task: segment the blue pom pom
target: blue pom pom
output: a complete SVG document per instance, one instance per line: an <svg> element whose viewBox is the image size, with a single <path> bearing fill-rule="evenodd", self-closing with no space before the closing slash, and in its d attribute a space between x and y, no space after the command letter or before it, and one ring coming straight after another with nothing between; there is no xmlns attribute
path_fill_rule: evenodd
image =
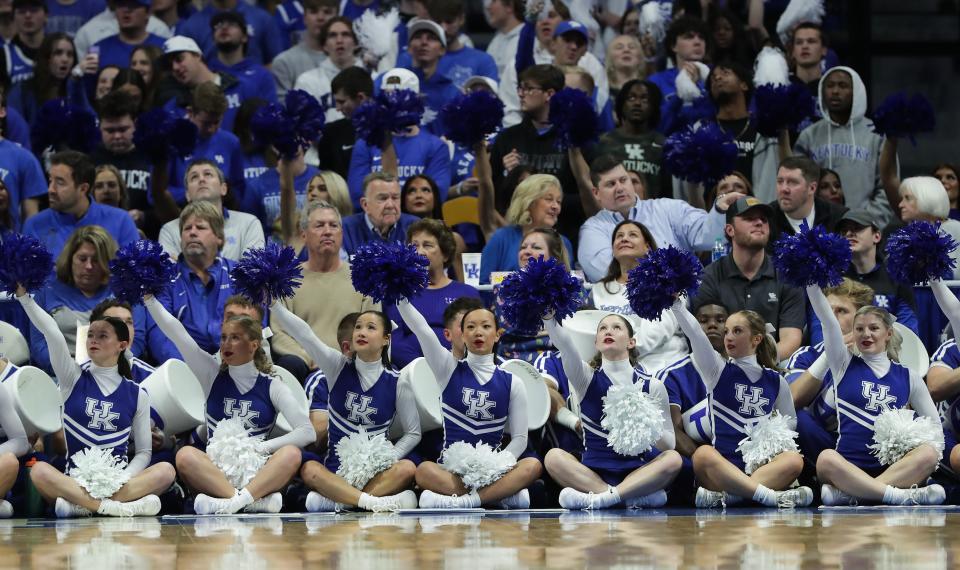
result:
<svg viewBox="0 0 960 570"><path fill-rule="evenodd" d="M162 107L158 107L142 114L137 118L134 139L135 146L151 155L167 156L172 154L183 157L192 153L197 143L198 135L197 127L191 122Z"/></svg>
<svg viewBox="0 0 960 570"><path fill-rule="evenodd" d="M368 99L355 109L351 119L357 138L363 140L371 147L382 147L384 142L384 138L386 127L386 111L374 100Z"/></svg>
<svg viewBox="0 0 960 570"><path fill-rule="evenodd" d="M87 108L67 103L65 99L56 99L45 102L37 113L31 133L31 138L34 152L39 154L51 146L56 150L68 149L88 153L94 149L100 142L100 134L97 124L97 117Z"/></svg>
<svg viewBox="0 0 960 570"><path fill-rule="evenodd" d="M250 121L250 129L256 141L264 145L271 145L287 160L295 159L300 151L307 148L319 138L324 124L324 115L323 110L316 98L301 90L295 89L287 92L284 107L276 103L271 103L257 109Z"/></svg>
<svg viewBox="0 0 960 570"><path fill-rule="evenodd" d="M325 113L317 99L305 91L298 89L292 89L287 92L285 98L286 113L294 121L297 136L302 145L308 146L318 140L322 135L322 130L325 124Z"/></svg>
<svg viewBox="0 0 960 570"><path fill-rule="evenodd" d="M738 150L732 136L722 130L714 122L688 126L668 137L664 145L664 161L671 173L680 178L689 182L703 184L708 187L712 187L721 179L735 170Z"/></svg>
<svg viewBox="0 0 960 570"><path fill-rule="evenodd" d="M936 124L935 112L930 102L922 94L915 94L909 98L904 92L898 92L887 97L876 109L873 114L873 128L875 132L881 135L900 138L907 137L916 146L916 134L933 131Z"/></svg>
<svg viewBox="0 0 960 570"><path fill-rule="evenodd" d="M939 226L926 221L915 221L893 233L888 237L885 251L887 256L886 265L891 278L900 283L908 285L920 285L931 279L953 279L956 262L950 254L958 248L957 242L949 235L939 230Z"/></svg>
<svg viewBox="0 0 960 570"><path fill-rule="evenodd" d="M54 264L53 257L40 241L31 236L20 234L10 233L5 235L0 246L0 283L5 291L12 295L16 292L18 283L23 285L26 290L32 292L42 288L53 271Z"/></svg>
<svg viewBox="0 0 960 570"><path fill-rule="evenodd" d="M301 283L302 269L296 252L292 247L284 246L269 240L264 248L247 249L230 273L235 291L239 294L243 295L259 306L269 306L276 300L292 297Z"/></svg>
<svg viewBox="0 0 960 570"><path fill-rule="evenodd" d="M556 133L556 144L559 149L580 148L597 141L599 136L599 120L591 97L579 89L564 88L552 96L550 100L549 119Z"/></svg>
<svg viewBox="0 0 960 570"><path fill-rule="evenodd" d="M396 89L388 91L382 91L376 98L385 109L388 120L388 128L392 131L399 131L411 126L419 124L425 111L423 100L420 94L408 89Z"/></svg>
<svg viewBox="0 0 960 570"><path fill-rule="evenodd" d="M114 258L109 262L110 274L109 287L117 299L133 304L139 304L146 294L157 295L165 291L178 276L178 270L174 262L159 243L148 240L139 240L120 248Z"/></svg>
<svg viewBox="0 0 960 570"><path fill-rule="evenodd" d="M536 258L530 260L524 268L507 276L499 287L498 294L501 302L504 321L518 331L534 334L542 328L542 317L551 312L558 323L563 319L574 314L581 304L582 285L579 279L572 275L560 260Z"/></svg>
<svg viewBox="0 0 960 570"><path fill-rule="evenodd" d="M481 141L485 140L487 136L496 132L500 128L504 115L504 105L496 95L486 91L475 91L469 94L461 95L441 109L439 119L446 128L445 136L453 142L469 148Z"/></svg>
<svg viewBox="0 0 960 570"><path fill-rule="evenodd" d="M792 286L803 287L816 284L821 287L835 286L839 284L848 268L852 257L849 242L843 237L837 234L829 233L820 225L810 230L804 229L794 235L786 235L775 243L773 262L781 279Z"/></svg>
<svg viewBox="0 0 960 570"><path fill-rule="evenodd" d="M665 134L669 135L687 126L693 125L699 122L715 122L717 112L715 107L708 97L702 96L691 102L686 102L682 99L678 97L673 97L668 100L666 116L677 118L668 125L668 130Z"/></svg>
<svg viewBox="0 0 960 570"><path fill-rule="evenodd" d="M370 297L384 306L392 305L402 299L410 299L428 286L428 261L426 257L419 254L413 246L404 245L399 242L385 242L375 241L362 245L357 249L351 262L351 275L354 289L364 295Z"/></svg>
<svg viewBox="0 0 960 570"><path fill-rule="evenodd" d="M641 318L651 320L659 320L663 310L672 306L678 295L685 294L689 297L694 296L700 284L703 268L698 258L691 252L671 246L654 250L640 260L638 266L628 272L627 296L633 310Z"/></svg>
<svg viewBox="0 0 960 570"><path fill-rule="evenodd" d="M784 127L795 131L803 121L815 115L815 100L805 85L792 83L785 86L779 85L762 85L757 87L753 96L753 102L755 106L754 117L754 123L757 130L762 136L776 137Z"/></svg>

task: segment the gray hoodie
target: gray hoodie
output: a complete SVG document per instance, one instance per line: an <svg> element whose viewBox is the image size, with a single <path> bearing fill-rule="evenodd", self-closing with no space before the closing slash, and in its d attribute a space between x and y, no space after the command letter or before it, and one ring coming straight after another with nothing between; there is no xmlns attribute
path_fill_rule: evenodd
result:
<svg viewBox="0 0 960 570"><path fill-rule="evenodd" d="M800 133L795 145L795 152L808 156L820 165L838 171L841 180L847 207L854 209L863 209L869 212L879 227L883 227L892 219L892 211L884 192L879 174L879 157L883 141L882 137L873 132L873 122L864 116L867 108L865 87L858 73L849 67L837 66L824 73L820 81L818 102L823 119L809 126ZM853 98L850 119L845 125L838 124L831 119L823 99L824 80L834 70L846 71L853 80Z"/></svg>

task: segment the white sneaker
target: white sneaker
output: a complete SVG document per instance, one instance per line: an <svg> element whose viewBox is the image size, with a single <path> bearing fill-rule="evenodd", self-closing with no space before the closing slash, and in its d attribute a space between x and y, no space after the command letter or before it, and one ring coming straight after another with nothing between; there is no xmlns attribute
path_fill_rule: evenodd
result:
<svg viewBox="0 0 960 570"><path fill-rule="evenodd" d="M377 513L395 512L404 509L413 509L417 508L417 498L415 493L411 490L407 490L397 494L380 497L369 496L365 501L363 508L372 512Z"/></svg>
<svg viewBox="0 0 960 570"><path fill-rule="evenodd" d="M283 504L283 498L281 492L274 492L263 497L255 501L243 509L243 512L252 513L278 513L281 511Z"/></svg>
<svg viewBox="0 0 960 570"><path fill-rule="evenodd" d="M436 493L425 489L421 494L419 501L419 507L422 509L454 509L475 508L480 506L474 499L473 494L460 496L453 496Z"/></svg>
<svg viewBox="0 0 960 570"><path fill-rule="evenodd" d="M90 510L71 503L61 497L57 497L55 504L55 513L57 518L67 518L88 517L94 514Z"/></svg>
<svg viewBox="0 0 960 570"><path fill-rule="evenodd" d="M324 496L314 491L308 493L305 503L306 508L308 512L316 513L317 512L338 512L343 510L343 505L338 504Z"/></svg>
<svg viewBox="0 0 960 570"><path fill-rule="evenodd" d="M824 506L854 506L857 504L857 500L852 496L840 490L834 486L829 484L823 484L821 488L821 501Z"/></svg>
<svg viewBox="0 0 960 570"><path fill-rule="evenodd" d="M941 505L945 500L945 491L941 485L937 484L931 484L924 487L920 487L909 489L909 498L900 504L905 505Z"/></svg>
<svg viewBox="0 0 960 570"><path fill-rule="evenodd" d="M812 489L806 486L802 486L791 489L776 492L778 507L788 509L798 507L808 507L812 502L814 497Z"/></svg>
<svg viewBox="0 0 960 570"><path fill-rule="evenodd" d="M667 495L665 490L660 490L645 496L636 497L626 501L627 508L635 509L642 508L658 508L664 506L667 501Z"/></svg>
<svg viewBox="0 0 960 570"><path fill-rule="evenodd" d="M591 493L582 492L570 487L564 487L559 494L559 503L561 507L571 510L589 510L605 508L601 500L601 494L589 492Z"/></svg>
<svg viewBox="0 0 960 570"><path fill-rule="evenodd" d="M0 518L11 518L13 514L13 507L8 501L4 500L0 500Z"/></svg>
<svg viewBox="0 0 960 570"><path fill-rule="evenodd" d="M239 511L241 507L235 499L235 497L227 498L220 498L212 497L201 493L196 495L194 503L194 512L199 515L220 514L233 514Z"/></svg>
<svg viewBox="0 0 960 570"><path fill-rule="evenodd" d="M158 495L150 494L136 500L122 503L123 516L137 517L135 516L146 516L150 517L155 516L160 512L161 506L161 502Z"/></svg>
<svg viewBox="0 0 960 570"><path fill-rule="evenodd" d="M530 506L530 500L529 491L526 489L521 489L520 491L499 501L497 505L504 509L528 509Z"/></svg>
<svg viewBox="0 0 960 570"><path fill-rule="evenodd" d="M698 508L722 508L724 505L724 493L709 490L702 487L698 487L695 499L695 506Z"/></svg>

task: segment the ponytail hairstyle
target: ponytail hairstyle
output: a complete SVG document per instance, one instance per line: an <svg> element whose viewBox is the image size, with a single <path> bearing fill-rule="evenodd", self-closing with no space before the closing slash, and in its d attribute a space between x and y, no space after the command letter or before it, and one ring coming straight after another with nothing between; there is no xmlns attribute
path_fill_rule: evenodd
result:
<svg viewBox="0 0 960 570"><path fill-rule="evenodd" d="M635 334L634 329L630 321L620 314L612 313L602 318L602 320L613 316L621 320L625 325L630 338L633 338ZM628 357L632 368L636 368L639 361L639 350L634 346L633 348L628 350ZM595 370L601 369L602 361L602 355L598 350L589 363L589 366Z"/></svg>
<svg viewBox="0 0 960 570"><path fill-rule="evenodd" d="M260 345L254 353L253 362L258 371L265 374L271 374L273 363L267 355L263 346L263 334L261 324L250 317L246 315L237 315L226 320L224 324L230 323L239 325L250 341L260 341ZM220 368L222 372L228 369L226 362L221 362Z"/></svg>
<svg viewBox="0 0 960 570"><path fill-rule="evenodd" d="M392 334L392 324L388 316L381 311L371 310L366 310L356 315L354 322L354 329L357 321L362 316L366 314L374 315L381 323L384 328L384 335L388 342L381 351L381 360L384 368L389 369L393 368L389 353L389 345ZM354 358L356 358L356 351L351 349ZM351 337L352 340L352 332Z"/></svg>
<svg viewBox="0 0 960 570"><path fill-rule="evenodd" d="M889 359L898 362L900 361L900 353L903 341L901 334L893 327L895 321L895 317L885 309L871 305L867 305L860 308L856 313L854 318L854 322L863 315L873 315L880 319L884 324L892 333L891 337L886 344L886 352Z"/></svg>
<svg viewBox="0 0 960 570"><path fill-rule="evenodd" d="M115 317L105 316L100 316L102 317L91 320L91 323L101 321L108 323L113 329L117 337L120 341L130 343L130 337L127 323L120 319ZM117 364L118 372L122 378L130 379L132 375L130 365L125 356L125 350L118 355Z"/></svg>
<svg viewBox="0 0 960 570"><path fill-rule="evenodd" d="M777 347L771 332L767 331L767 324L763 318L757 312L750 310L742 310L732 314L743 316L747 322L750 329L751 335L761 335L761 341L756 350L756 355L758 363L764 367L779 371L779 365Z"/></svg>

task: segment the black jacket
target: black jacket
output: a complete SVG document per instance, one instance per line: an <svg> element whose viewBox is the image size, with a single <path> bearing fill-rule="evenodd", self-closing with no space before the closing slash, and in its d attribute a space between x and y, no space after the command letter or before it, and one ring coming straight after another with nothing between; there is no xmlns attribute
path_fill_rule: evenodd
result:
<svg viewBox="0 0 960 570"><path fill-rule="evenodd" d="M848 211L847 207L828 202L819 198L815 198L814 205L814 226L824 226L827 231L834 232L843 215ZM770 228L770 239L768 243L767 250L772 253L776 241L785 234L792 235L796 233L776 200L769 203L774 212L769 222Z"/></svg>

